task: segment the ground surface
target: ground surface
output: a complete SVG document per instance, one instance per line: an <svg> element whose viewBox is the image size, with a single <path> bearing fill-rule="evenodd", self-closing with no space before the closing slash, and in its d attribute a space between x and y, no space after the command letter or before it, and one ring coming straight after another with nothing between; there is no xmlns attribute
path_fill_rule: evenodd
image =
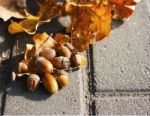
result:
<svg viewBox="0 0 150 116"><path fill-rule="evenodd" d="M150 57L150 13L149 0L144 0L136 6L135 12L131 18L123 24L114 22L113 27L114 28L109 38L105 39L93 46L91 46L87 52L88 60L87 68L82 69L78 71L71 73L70 78L70 85L67 87L61 90L55 95L51 96L41 86L37 91L33 93L27 91L26 85L24 83L25 79L20 79L15 82L10 82L12 68L14 64L15 58L15 48L16 42L14 38L16 37L9 35L6 30L7 25L0 21L0 51L1 55L0 60L0 110L1 114L58 114L62 115L69 114L75 114L79 115L88 114L98 115L105 114L105 115L112 114L122 114L126 115L130 114L139 115L141 114L150 115ZM62 31L65 29L56 21L54 25L50 23L40 28L40 33L45 28L47 33ZM31 37L26 35L22 35L20 36L25 39L20 40L19 46L23 49L22 43L26 43ZM3 61L8 58L7 62ZM59 30L55 29L59 26ZM49 28L50 25L53 28Z"/></svg>

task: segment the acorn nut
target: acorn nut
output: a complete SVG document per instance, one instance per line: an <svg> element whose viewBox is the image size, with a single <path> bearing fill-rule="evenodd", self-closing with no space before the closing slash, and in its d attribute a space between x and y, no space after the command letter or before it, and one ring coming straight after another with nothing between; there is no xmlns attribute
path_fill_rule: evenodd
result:
<svg viewBox="0 0 150 116"><path fill-rule="evenodd" d="M27 86L30 91L35 91L39 85L40 79L40 77L39 76L35 74L32 74L28 77L27 82Z"/></svg>
<svg viewBox="0 0 150 116"><path fill-rule="evenodd" d="M79 54L75 54L72 58L72 60L75 66L81 66L82 64L82 56Z"/></svg>
<svg viewBox="0 0 150 116"><path fill-rule="evenodd" d="M56 79L60 87L63 87L68 85L69 84L69 80L68 73L65 71L59 71L58 75L57 73L57 78Z"/></svg>
<svg viewBox="0 0 150 116"><path fill-rule="evenodd" d="M67 42L66 41L65 46L71 50L69 51L74 51L75 49L73 45L71 43Z"/></svg>
<svg viewBox="0 0 150 116"><path fill-rule="evenodd" d="M43 77L43 79L42 77L44 87L52 94L56 93L58 90L59 89L58 86L57 82L54 76L48 73L46 73Z"/></svg>
<svg viewBox="0 0 150 116"><path fill-rule="evenodd" d="M56 58L56 51L54 49L50 48L46 48L42 50L39 54L39 56L41 56L49 60L52 60L55 56Z"/></svg>
<svg viewBox="0 0 150 116"><path fill-rule="evenodd" d="M61 57L57 57L52 60L52 63L55 68L60 69L65 69L69 68L70 64L70 60L66 57L60 56Z"/></svg>
<svg viewBox="0 0 150 116"><path fill-rule="evenodd" d="M35 60L35 64L39 71L43 72L44 73L52 73L53 71L53 66L51 62L45 58L43 57L37 57L36 62Z"/></svg>
<svg viewBox="0 0 150 116"><path fill-rule="evenodd" d="M21 61L20 63L19 61L18 68L18 72L21 73L27 73L28 72L28 68L27 64L23 61Z"/></svg>
<svg viewBox="0 0 150 116"><path fill-rule="evenodd" d="M60 48L59 46L57 50L60 55L66 57L70 59L71 57L71 50L70 52L69 48L65 47L67 46L61 45Z"/></svg>

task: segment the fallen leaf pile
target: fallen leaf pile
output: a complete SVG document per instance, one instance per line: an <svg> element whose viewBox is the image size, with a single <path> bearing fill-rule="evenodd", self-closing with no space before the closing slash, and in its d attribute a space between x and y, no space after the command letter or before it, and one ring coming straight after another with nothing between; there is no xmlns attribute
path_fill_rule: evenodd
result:
<svg viewBox="0 0 150 116"><path fill-rule="evenodd" d="M28 89L32 91L36 90L40 82L41 81L47 90L52 94L58 91L58 86L63 87L69 84L69 79L68 74L66 71L80 68L81 67L86 64L86 59L84 55L82 55L78 52L76 50L70 43L66 41L66 37L62 38L62 34L58 34L54 37L55 41L52 37L45 33L42 34L37 34L33 37L34 45L30 44L27 44L26 47L24 58L18 65L18 69L14 72L12 73L14 74L13 79L14 80L18 77L25 75L29 75L28 79L27 80Z"/></svg>
<svg viewBox="0 0 150 116"><path fill-rule="evenodd" d="M69 78L67 72L68 70L77 69L81 67L86 64L86 60L85 56L80 53L88 49L89 45L101 40L109 35L111 30L111 25L112 19L117 20L121 20L129 17L133 13L135 6L140 0L64 0L63 3L53 0L45 0L41 2L37 2L39 8L38 12L34 15L29 12L27 5L26 0L0 0L0 18L6 21L13 17L21 20L18 21L11 20L11 23L8 27L8 32L11 34L15 34L25 32L29 34L34 34L33 39L34 44L27 44L26 49L24 53L24 59L18 64L18 68L13 73L13 80L24 75L28 75L27 82L28 90L35 91L41 82L47 90L52 94L58 91L60 86L61 87L67 86L69 82ZM53 36L46 33L36 34L38 27L44 23L50 22L54 17L69 16L71 22L66 29L67 35L58 33Z"/></svg>

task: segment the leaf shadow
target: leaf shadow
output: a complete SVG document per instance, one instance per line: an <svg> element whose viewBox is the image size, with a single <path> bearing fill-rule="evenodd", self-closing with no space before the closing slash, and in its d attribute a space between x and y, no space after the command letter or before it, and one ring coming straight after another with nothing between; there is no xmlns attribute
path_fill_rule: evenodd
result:
<svg viewBox="0 0 150 116"><path fill-rule="evenodd" d="M112 20L111 27L112 30L117 28L123 25L124 23L124 21L122 20Z"/></svg>
<svg viewBox="0 0 150 116"><path fill-rule="evenodd" d="M32 92L31 92L27 90L26 81L26 77L18 79L17 81L13 82L11 82L11 73L14 66L17 66L16 60L17 62L18 58L18 57L15 56L16 46L16 40L20 41L19 42L19 47L20 51L23 51L25 48L25 44L30 43L32 43L32 39L31 39L33 35L28 35L24 33L19 34L11 36L7 31L8 24L10 23L10 19L9 21L5 23L1 20L0 21L0 36L4 38L4 41L0 43L0 54L7 51L8 49L9 51L10 49L9 58L7 61L3 62L6 66L4 70L6 70L4 73L5 76L1 77L0 76L0 80L2 80L0 87L0 94L4 89L8 95L15 96L21 96L27 99L34 101L45 100L51 96L44 88L41 84L37 90L38 91ZM46 32L49 34L64 33L65 33L65 29L58 20L58 18L54 18L51 22L43 24L38 28L37 33L41 33ZM36 0L28 0L28 5L33 7L31 9L29 6L29 10L34 14L38 9L37 10L37 6L35 3ZM119 27L123 24L123 21L113 21L112 24L112 29L115 29ZM7 84L3 86L5 87L1 87L2 83ZM23 57L24 56L20 56L19 60L21 60ZM11 47L12 46L14 47Z"/></svg>
<svg viewBox="0 0 150 116"><path fill-rule="evenodd" d="M51 96L48 92L47 93L45 89L41 84L39 87L37 90L38 91L32 92L28 91L26 84L26 78L21 78L14 82L11 82L11 73L14 67L16 67L18 63L17 62L17 61L21 61L22 58L23 60L23 55L17 56L16 55L16 50L17 52L16 45L18 39L19 52L21 52L25 50L25 45L31 43L33 43L32 40L33 35L28 35L24 33L22 33L15 35L11 36L13 35L8 34L7 29L8 25L4 25L6 24L3 22L2 23L2 27L0 27L4 30L1 32L3 32L0 36L4 38L4 40L1 44L0 42L0 48L2 48L4 44L5 45L4 49L1 49L1 53L3 52L7 52L5 51L9 50L13 53L9 53L9 55L11 55L7 60L3 61L3 64L7 64L6 71L7 69L6 73L7 73L5 77L4 76L4 81L6 85L5 86L3 89L8 95L13 96L21 96L27 99L34 101L44 100L50 97ZM54 34L59 33L57 32L64 33L65 28L58 22L57 18L56 18L51 22L47 23L39 27L38 32L36 33L41 33L45 32L49 34L53 33ZM13 47L9 47L13 45ZM9 22L8 23L9 25Z"/></svg>

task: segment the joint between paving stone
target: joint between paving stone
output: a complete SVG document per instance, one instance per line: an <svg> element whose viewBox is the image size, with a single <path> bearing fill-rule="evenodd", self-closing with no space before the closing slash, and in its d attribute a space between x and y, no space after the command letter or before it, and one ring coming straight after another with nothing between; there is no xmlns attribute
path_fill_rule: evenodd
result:
<svg viewBox="0 0 150 116"><path fill-rule="evenodd" d="M89 74L89 88L90 94L91 92L94 96L95 95L96 89L96 82L94 76L94 71L95 73L94 69L94 65L93 54L93 45L91 45L89 46L88 57L88 68L90 73Z"/></svg>
<svg viewBox="0 0 150 116"><path fill-rule="evenodd" d="M15 41L13 39L12 43L10 43L9 49L10 51L8 55L9 55L9 57L7 61L7 67L6 65L7 70L6 68L6 73L4 77L5 78L4 85L5 85L3 89L2 95L2 99L1 97L2 100L1 105L1 115L4 115L6 101L7 93L7 89L9 85L9 83L11 82L12 70L12 66L13 68L12 64L13 66L12 62L13 50Z"/></svg>
<svg viewBox="0 0 150 116"><path fill-rule="evenodd" d="M94 64L93 60L94 62L93 57L93 45L90 45L89 48L88 52L87 50L88 65L89 66L87 66L89 71L88 76L88 84L89 98L88 97L89 103L89 114L92 115L96 115L96 105L94 100L93 99L94 97L92 96L95 96L96 90L96 82L94 76L94 71L95 73L94 68Z"/></svg>

